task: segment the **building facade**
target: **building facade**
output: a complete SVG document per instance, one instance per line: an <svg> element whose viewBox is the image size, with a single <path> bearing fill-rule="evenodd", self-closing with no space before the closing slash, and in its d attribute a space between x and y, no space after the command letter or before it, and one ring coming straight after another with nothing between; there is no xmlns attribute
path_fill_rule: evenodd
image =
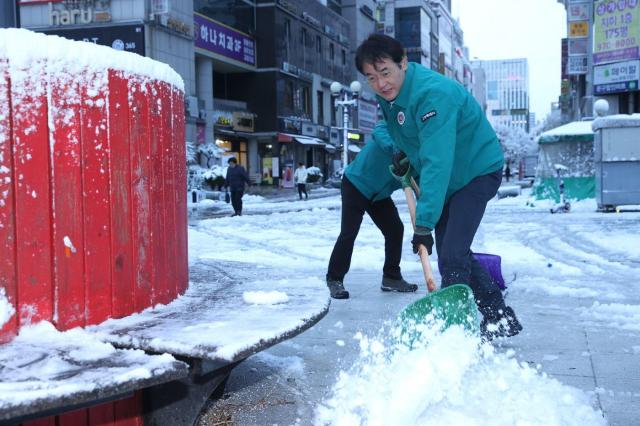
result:
<svg viewBox="0 0 640 426"><path fill-rule="evenodd" d="M563 50L562 90L559 102L564 122L593 116L593 103L598 99L606 99L610 107L609 112L613 114L628 114L640 112L640 6L637 1L626 1L614 2L602 0L589 1L557 0L567 9L567 45Z"/></svg>
<svg viewBox="0 0 640 426"><path fill-rule="evenodd" d="M505 125L511 127L519 127L526 131L529 131L529 71L527 59L487 60L472 61L473 68L483 68L486 84L485 88L486 98L486 115L492 125Z"/></svg>
<svg viewBox="0 0 640 426"><path fill-rule="evenodd" d="M185 85L185 94L187 98L195 96L196 86L192 33L193 5L192 0L186 0L179 2L147 2L135 0L86 0L81 2L67 1L45 2L19 2L20 27L49 34L54 34L70 39L96 43L139 54L168 64L183 78ZM196 137L196 125L203 120L199 117L186 113L186 140L192 142Z"/></svg>

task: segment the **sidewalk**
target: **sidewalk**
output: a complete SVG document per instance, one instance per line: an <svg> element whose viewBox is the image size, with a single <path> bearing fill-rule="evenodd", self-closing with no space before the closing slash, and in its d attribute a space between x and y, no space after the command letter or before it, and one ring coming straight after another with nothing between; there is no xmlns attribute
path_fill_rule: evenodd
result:
<svg viewBox="0 0 640 426"><path fill-rule="evenodd" d="M267 214L272 213L274 204L282 204L293 203L290 207L291 211L299 210L301 206L296 206L295 202L300 201L296 188L283 188L271 186L252 186L248 188L243 197L243 215ZM232 204L216 200L203 200L201 203L188 205L189 213L189 221L191 224L195 223L199 220L230 216L233 212ZM305 201L311 203L316 200L337 195L340 193L340 189L313 185L308 190L309 199ZM286 210L281 207L281 211Z"/></svg>
<svg viewBox="0 0 640 426"><path fill-rule="evenodd" d="M262 425L267 423L283 425L310 424L316 404L323 400L336 381L339 370L348 369L359 357L359 341L352 339L357 331L374 336L386 320L393 319L402 308L416 299L416 295L383 293L379 289L379 274L350 273L345 283L351 294L351 299L344 301L333 301L327 316L310 330L259 355L251 358L234 370L227 384L225 398L212 404L207 413L209 421L226 413L239 425ZM638 355L629 352L627 348L640 345L640 333L618 332L587 327L571 313L580 306L575 302L566 307L567 298L560 297L531 298L521 292L514 292L506 301L515 308L524 326L523 333L498 345L500 351L515 349L517 359L533 366L540 365L542 370L562 383L591 393L595 408L603 410L609 425L636 426L640 417L640 367ZM415 282L419 282L420 276L409 276ZM215 424L204 420L199 425ZM501 398L497 390L495 398Z"/></svg>
<svg viewBox="0 0 640 426"><path fill-rule="evenodd" d="M640 265L635 256L630 238L640 232L637 213L605 215L579 208L566 215L551 215L546 208L523 208L524 200L510 198L490 204L478 237L478 245L489 252L500 252L503 256L503 272L508 282L517 271L517 279L509 287L507 304L514 307L524 326L521 335L494 345L500 353L515 351L515 358L566 385L581 389L590 396L592 407L603 412L608 425L635 426L640 418L640 328L633 318L639 318L640 295L637 277ZM227 417L239 425L290 424L311 425L316 406L327 398L341 371L348 371L360 358L360 341L353 339L357 332L374 337L386 321L393 320L401 309L424 294L406 294L384 293L379 290L380 272L353 267L344 282L352 297L345 301L333 300L328 315L309 331L249 359L235 369L228 382L224 398L211 403L199 425L211 425ZM326 231L339 226L339 213L327 209L324 218L314 216L314 252L305 257L303 252L292 250L288 258L305 259L311 275L321 276L324 266L320 253L330 250L334 238ZM291 239L300 238L301 224L309 222L309 215L281 215L282 225L270 227L270 236L260 237L261 249L273 246L273 253L283 252L277 245L281 235L292 233ZM366 223L361 231L361 248L355 253L354 262L362 261L362 253L378 254L380 241L371 237L379 232ZM403 267L404 275L410 281L421 283L420 270ZM253 232L254 221L257 232L264 223L252 218L243 223L245 232ZM512 391L507 384L506 390L495 390L495 399L499 401ZM403 220L407 220L406 206L397 204ZM403 261L414 261L405 247ZM252 244L250 237L242 245ZM539 409L532 400L532 409Z"/></svg>

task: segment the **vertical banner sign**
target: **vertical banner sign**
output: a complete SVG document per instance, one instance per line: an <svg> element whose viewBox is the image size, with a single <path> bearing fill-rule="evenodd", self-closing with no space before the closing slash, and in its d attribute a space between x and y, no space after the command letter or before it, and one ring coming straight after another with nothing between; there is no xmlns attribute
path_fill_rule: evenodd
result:
<svg viewBox="0 0 640 426"><path fill-rule="evenodd" d="M600 0L595 2L594 25L594 38L593 63L598 64L629 60L639 59L640 13L639 0Z"/></svg>

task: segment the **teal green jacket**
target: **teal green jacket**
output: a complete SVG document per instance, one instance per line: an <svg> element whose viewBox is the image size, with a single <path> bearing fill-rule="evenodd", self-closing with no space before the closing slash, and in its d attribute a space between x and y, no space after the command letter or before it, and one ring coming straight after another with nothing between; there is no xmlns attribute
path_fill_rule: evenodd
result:
<svg viewBox="0 0 640 426"><path fill-rule="evenodd" d="M401 183L390 174L389 167L392 163L392 156L391 141L385 126L377 126L372 135L373 141L368 141L357 155L353 162L349 164L345 170L345 174L351 183L369 200L376 201L389 197L393 192L401 187Z"/></svg>
<svg viewBox="0 0 640 426"><path fill-rule="evenodd" d="M415 63L409 63L403 84L397 97L392 103L378 96L391 140L376 139L386 152L392 153L392 146L406 153L412 166L420 176L419 183L421 194L417 202L416 225L433 229L440 218L444 204L454 193L466 185L474 178L500 170L504 163L504 155L496 135L478 103L462 85L436 72Z"/></svg>

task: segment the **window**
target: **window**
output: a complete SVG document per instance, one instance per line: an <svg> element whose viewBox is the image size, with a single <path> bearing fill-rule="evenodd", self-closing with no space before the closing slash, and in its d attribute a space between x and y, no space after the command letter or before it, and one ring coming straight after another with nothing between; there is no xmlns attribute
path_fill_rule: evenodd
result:
<svg viewBox="0 0 640 426"><path fill-rule="evenodd" d="M289 19L285 19L284 26L284 30L285 38L288 40L286 41L291 41L291 22Z"/></svg>
<svg viewBox="0 0 640 426"><path fill-rule="evenodd" d="M335 58L335 53L334 44L332 43L330 43L329 48L329 59L333 61Z"/></svg>
<svg viewBox="0 0 640 426"><path fill-rule="evenodd" d="M301 28L300 37L300 42L303 47L305 47L307 39L307 31L305 27Z"/></svg>
<svg viewBox="0 0 640 426"><path fill-rule="evenodd" d="M303 87L302 90L302 110L307 117L311 117L311 99L310 88L308 87Z"/></svg>
<svg viewBox="0 0 640 426"><path fill-rule="evenodd" d="M342 65L345 66L346 64L346 52L343 48L341 52L342 58Z"/></svg>
<svg viewBox="0 0 640 426"><path fill-rule="evenodd" d="M284 82L283 105L284 106L293 109L294 105L294 101L293 97L294 93L293 82L288 80Z"/></svg>
<svg viewBox="0 0 640 426"><path fill-rule="evenodd" d="M324 125L324 100L323 91L319 90L318 92L317 90L317 110L318 114L317 117L317 122L322 125Z"/></svg>
<svg viewBox="0 0 640 426"><path fill-rule="evenodd" d="M490 100L498 100L498 82L496 81L488 81L487 84L487 99Z"/></svg>
<svg viewBox="0 0 640 426"><path fill-rule="evenodd" d="M316 52L319 54L323 53L322 52L322 39L320 35L317 35L316 38Z"/></svg>

